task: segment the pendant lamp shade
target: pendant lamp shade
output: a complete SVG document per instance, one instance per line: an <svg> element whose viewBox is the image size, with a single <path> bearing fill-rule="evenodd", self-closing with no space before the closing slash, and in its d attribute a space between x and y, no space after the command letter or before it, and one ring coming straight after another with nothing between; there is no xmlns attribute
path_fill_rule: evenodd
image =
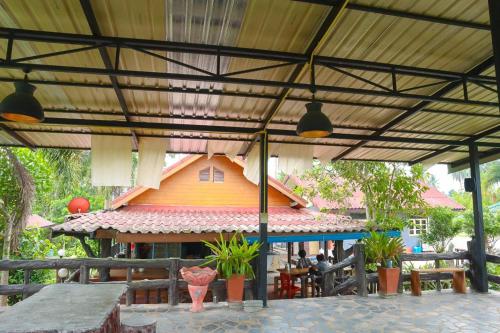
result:
<svg viewBox="0 0 500 333"><path fill-rule="evenodd" d="M44 120L44 115L42 106L33 95L36 87L25 81L19 81L14 83L15 87L15 92L4 98L0 105L0 116L5 119L17 122L32 123L37 123Z"/></svg>
<svg viewBox="0 0 500 333"><path fill-rule="evenodd" d="M325 137L332 133L333 127L330 121L326 115L321 112L322 103L314 101L306 104L306 114L302 116L297 126L297 134L302 137L311 138L320 138Z"/></svg>

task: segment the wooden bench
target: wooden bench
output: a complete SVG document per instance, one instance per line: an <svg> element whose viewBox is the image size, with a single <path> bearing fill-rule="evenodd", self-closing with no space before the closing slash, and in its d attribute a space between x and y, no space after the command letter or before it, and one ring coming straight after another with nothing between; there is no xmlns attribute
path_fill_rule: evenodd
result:
<svg viewBox="0 0 500 333"><path fill-rule="evenodd" d="M466 293L465 272L463 268L458 268L452 267L450 268L441 268L419 269L415 269L411 270L411 290L413 296L421 296L420 273L453 273L453 280L452 285L455 292L460 293Z"/></svg>

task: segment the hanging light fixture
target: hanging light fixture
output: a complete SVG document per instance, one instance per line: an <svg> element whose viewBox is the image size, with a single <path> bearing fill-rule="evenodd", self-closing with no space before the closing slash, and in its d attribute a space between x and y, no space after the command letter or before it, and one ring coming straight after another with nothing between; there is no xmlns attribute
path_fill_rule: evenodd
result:
<svg viewBox="0 0 500 333"><path fill-rule="evenodd" d="M315 84L315 80L314 65L311 60L311 82L312 102L306 104L306 112L299 121L296 131L299 136L309 138L320 138L325 137L331 134L333 130L333 127L328 117L321 111L322 103L315 101L315 93L316 89Z"/></svg>
<svg viewBox="0 0 500 333"><path fill-rule="evenodd" d="M44 119L44 113L41 105L33 95L36 87L27 82L27 74L30 70L25 70L25 76L23 81L18 81L14 83L15 88L15 92L4 98L0 104L0 117L14 122L35 123L42 122Z"/></svg>

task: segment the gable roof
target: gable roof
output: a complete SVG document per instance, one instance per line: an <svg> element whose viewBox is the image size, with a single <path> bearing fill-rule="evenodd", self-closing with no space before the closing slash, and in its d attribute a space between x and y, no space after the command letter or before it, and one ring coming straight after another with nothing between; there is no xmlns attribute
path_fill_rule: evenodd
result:
<svg viewBox="0 0 500 333"><path fill-rule="evenodd" d="M428 188L422 195L422 197L427 204L432 207L446 207L455 210L465 210L465 207L460 204L445 194L441 192L436 188L430 185L426 184ZM350 198L347 198L345 203L346 207L344 208L355 210L365 209L366 207L363 201L364 196L363 192L357 189ZM324 199L318 195L311 200L313 206L320 209L339 209L340 207L338 203ZM290 178L296 185L303 185L306 183L298 177L292 175Z"/></svg>
<svg viewBox="0 0 500 333"><path fill-rule="evenodd" d="M164 169L161 178L161 182L187 167L199 159L208 155L188 155L170 166ZM269 176L268 179L268 184L275 189L287 197L292 201L297 203L299 207L307 207L307 201L296 194L284 184L273 177ZM113 200L111 209L116 209L128 203L128 202L149 190L154 190L149 188L141 186L137 186L132 188ZM245 166L245 162L239 158L231 160L243 169Z"/></svg>

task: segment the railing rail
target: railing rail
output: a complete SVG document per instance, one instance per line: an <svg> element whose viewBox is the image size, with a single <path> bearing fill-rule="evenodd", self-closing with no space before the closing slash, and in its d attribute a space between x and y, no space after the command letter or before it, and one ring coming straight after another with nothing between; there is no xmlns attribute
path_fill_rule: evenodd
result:
<svg viewBox="0 0 500 333"><path fill-rule="evenodd" d="M407 282L410 281L410 274L403 274L403 261L434 261L435 268L439 268L441 263L439 262L442 260L471 260L470 252L466 251L461 252L432 253L405 253L400 256L399 261L400 272L399 293L403 292L403 282ZM441 291L441 280L448 280L453 278L452 273L427 273L420 276L421 281L435 281L436 285L436 290ZM470 276L470 272L467 270L467 276Z"/></svg>
<svg viewBox="0 0 500 333"><path fill-rule="evenodd" d="M30 284L30 278L32 270L49 269L56 269L65 268L71 270L75 270L69 275L74 279L79 274L78 282L82 284L105 283L126 283L128 287L126 295L126 304L129 305L135 302L137 290L146 290L146 299L149 300L149 290L157 290L157 300L161 299L160 291L167 289L168 301L170 305L177 305L179 302L179 289L186 289L187 283L180 278L179 270L183 267L189 267L203 265L207 261L203 259L182 259L178 258L158 259L129 259L107 258L82 258L80 259L58 259L36 260L0 260L0 271L19 270L24 270L24 284L8 285L0 285L0 295L13 295L22 294L24 298L37 292L46 286L42 284ZM100 269L98 268L113 269L127 269L127 277L126 281L103 281L95 282L90 280L90 269ZM132 269L137 269L139 268L163 268L168 270L168 279L141 280L132 280ZM219 300L223 299L225 280L218 279L212 282L209 286L214 294L216 294ZM251 281L246 280L245 285L246 291L251 293ZM209 265L213 267L213 263Z"/></svg>
<svg viewBox="0 0 500 333"><path fill-rule="evenodd" d="M500 264L500 256L498 255L490 254L486 254L486 261L492 263L496 264ZM495 283L500 284L500 276L491 274L488 273L487 276L488 281L491 282Z"/></svg>
<svg viewBox="0 0 500 333"><path fill-rule="evenodd" d="M357 294L360 296L367 296L367 290L366 274L364 266L365 264L364 253L364 244L355 244L352 251L353 255L348 257L332 266L327 270L321 272L321 289L322 291L321 296L329 296L336 295L349 289L357 288ZM346 279L335 286L335 279L334 275L339 276L343 276L343 272L344 268L354 266L355 275Z"/></svg>

